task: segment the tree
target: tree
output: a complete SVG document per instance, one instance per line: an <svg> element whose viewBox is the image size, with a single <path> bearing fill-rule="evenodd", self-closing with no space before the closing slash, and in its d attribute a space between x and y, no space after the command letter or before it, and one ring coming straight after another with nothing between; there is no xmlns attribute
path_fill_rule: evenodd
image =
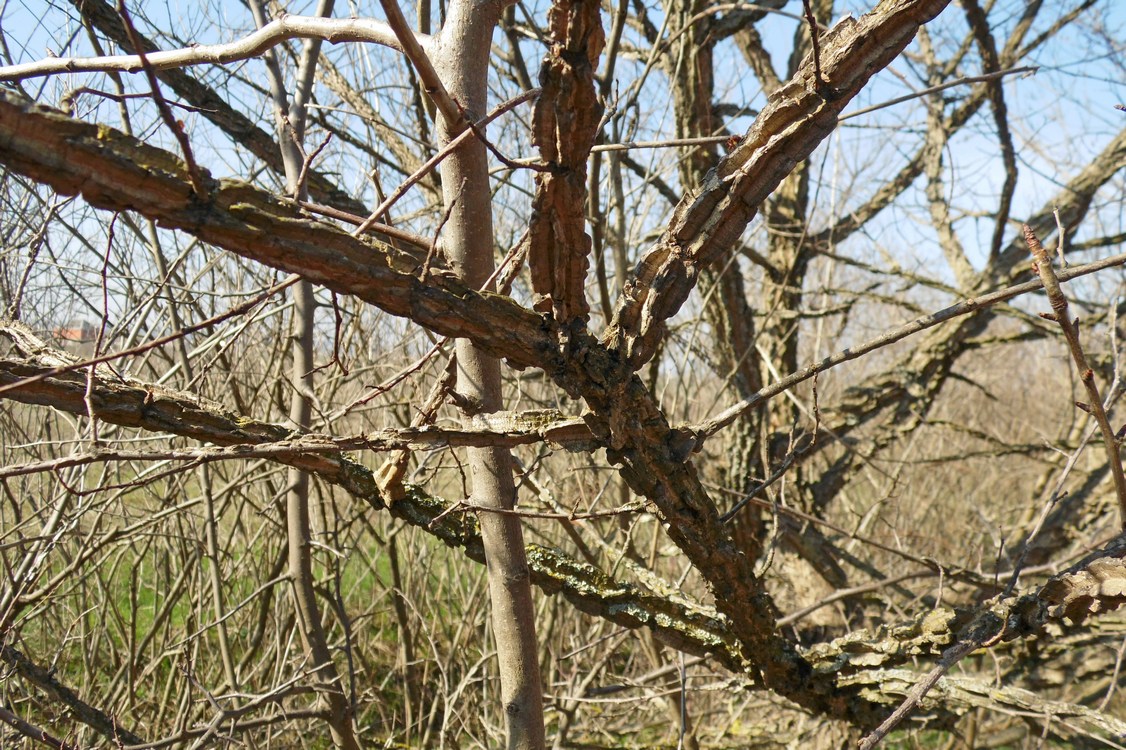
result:
<svg viewBox="0 0 1126 750"><path fill-rule="evenodd" d="M1121 15L1094 0L1058 4L892 0L846 9L829 2L599 4L585 0L514 6L487 0L420 1L412 24L392 0L333 17L333 6L202 8L198 16L73 0L70 8L42 8L42 28L7 18L0 129L5 235L0 396L4 398L2 658L15 673L1 718L27 741L64 746L317 740L341 747L481 743L524 747L600 743L873 745L909 716L982 745L1040 736L1092 747L1126 731L1115 715L1122 629L1111 613L1126 595L1122 542L1126 495L1116 436L1118 299L1102 271L1122 264L1122 179L1126 142L1121 114L1084 84L1049 92L1073 66L1080 82L1122 79ZM1068 103L1054 122L1042 114L1053 95Z"/></svg>

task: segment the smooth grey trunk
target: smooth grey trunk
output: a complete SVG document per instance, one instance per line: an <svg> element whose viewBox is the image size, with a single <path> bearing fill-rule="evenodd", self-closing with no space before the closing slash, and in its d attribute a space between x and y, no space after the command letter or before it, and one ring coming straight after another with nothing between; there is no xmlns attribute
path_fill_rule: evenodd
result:
<svg viewBox="0 0 1126 750"><path fill-rule="evenodd" d="M478 514L487 562L492 624L497 647L502 697L507 727L507 748L537 750L545 745L542 695L529 572L519 518L506 513L484 512ZM441 236L442 251L470 286L482 288L494 270L494 247L487 151L481 140L473 138L443 162L441 170L444 203L450 213ZM448 93L465 109L469 119L479 118L486 110L486 86L492 35L504 5L496 0L452 0L444 23L431 52L431 60ZM458 368L456 389L467 405L467 416L501 410L502 398L499 361L483 354L469 341L462 339L455 344ZM477 505L505 510L514 507L515 492L510 451L499 448L468 449L472 501ZM439 122L439 140L445 143L451 136L451 123Z"/></svg>
<svg viewBox="0 0 1126 750"><path fill-rule="evenodd" d="M312 569L309 476L305 472L292 468L287 471L286 518L288 549L288 567L297 624L318 692L327 705L329 729L334 746L348 750L360 750L353 723L353 710L333 660L316 599ZM299 199L307 199L307 190L299 181L304 159L301 146L306 124L306 105L310 96L316 62L319 56L320 40L310 40L305 43L292 100L288 97L280 65L272 50L265 55L286 179L287 192ZM291 336L291 394L288 420L297 430L306 431L311 427L314 360L314 320L316 302L312 283L303 280L294 287L294 303ZM262 27L267 22L259 0L252 0L250 5L257 24ZM320 0L316 15L327 16L332 12L333 0Z"/></svg>

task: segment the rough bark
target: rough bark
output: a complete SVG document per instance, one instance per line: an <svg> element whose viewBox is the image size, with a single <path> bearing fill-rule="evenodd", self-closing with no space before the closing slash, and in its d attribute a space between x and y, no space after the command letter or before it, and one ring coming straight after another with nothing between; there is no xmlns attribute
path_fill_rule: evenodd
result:
<svg viewBox="0 0 1126 750"><path fill-rule="evenodd" d="M705 579L741 645L745 668L763 684L815 710L847 716L864 724L874 718L871 704L844 699L829 686L816 683L804 659L775 629L774 609L749 561L732 543L688 459L697 445L694 435L672 428L653 396L633 373L652 353L665 320L674 313L694 285L697 272L726 254L761 202L834 125L842 107L876 71L901 51L919 26L945 5L944 2L886 2L860 21L843 23L822 38L820 67L825 80L815 80L809 59L792 81L781 88L745 139L705 180L698 195L682 203L657 249L645 258L604 346L586 336L562 339L553 324L505 299L469 291L471 287L440 271L421 281L408 261L304 217L300 213L244 185L212 182L206 203L193 198L180 165L159 152L122 141L109 130L83 126L29 107L7 94L0 108L0 159L68 193L81 191L91 203L108 208L134 209L245 256L304 275L307 279L357 296L447 335L469 337L488 356L504 356L517 366L540 366L571 395L584 397L592 411L587 419L593 433L605 444L635 491L646 497L674 540ZM453 215L445 237L465 231ZM484 65L488 56L464 57L461 64ZM445 188L456 193L461 185L443 180ZM467 195L487 196L487 190L466 190Z"/></svg>
<svg viewBox="0 0 1126 750"><path fill-rule="evenodd" d="M519 367L542 366L551 361L554 346L550 331L540 316L499 295L476 292L450 272L436 268L422 281L416 261L377 241L356 238L332 224L311 218L292 204L245 182L209 179L209 198L204 202L193 196L185 167L177 157L108 128L74 120L12 92L0 90L0 158L12 169L23 172L65 194L80 194L94 206L111 210L133 210L154 220L163 228L183 230L215 245L344 294L350 294L447 336L471 338L488 352Z"/></svg>
<svg viewBox="0 0 1126 750"><path fill-rule="evenodd" d="M816 79L812 57L807 55L793 77L770 96L769 102L735 149L723 158L696 192L682 200L661 239L642 259L629 280L610 329L603 336L604 343L636 369L651 358L668 318L677 312L695 285L700 270L718 261L733 245L768 195L814 150L836 125L837 116L874 74L901 53L921 25L932 19L948 4L948 0L887 0L857 21L846 17L820 38L820 81Z"/></svg>
<svg viewBox="0 0 1126 750"><path fill-rule="evenodd" d="M1119 607L1126 601L1124 547L1118 541L1071 567L1032 593L997 600L984 609L940 609L901 624L852 634L812 649L807 656L819 679L846 683L874 698L888 702L910 689L918 675L905 667L937 654L961 637L982 631L1009 641L1037 634L1050 624L1076 630L1086 620ZM552 550L529 544L528 549L533 581L547 593L559 593L584 612L630 627L649 627L666 644L692 654L709 655L731 670L746 675L748 688L755 682L746 672L727 621L704 609L690 607L669 591L644 592ZM97 415L106 422L179 435L214 444L248 448L280 442L293 435L288 429L233 414L220 405L163 387L122 378L102 367L95 380L93 400ZM279 456L277 460L294 465L340 487L380 511L388 511L481 562L485 557L476 525L467 518L449 512L449 504L411 485L397 502L386 503L373 473L341 453L297 453ZM1106 715L1078 706L1047 701L1023 690L981 684L972 678L947 677L937 695L923 706L941 723L946 711L958 713L986 705L1034 710L1052 709L1045 714L1081 717L1080 726L1095 729L1117 726ZM7 323L3 331L21 356L0 358L0 387L45 374L72 358L43 344L17 324ZM7 396L22 402L44 405L78 415L86 414L86 377L70 371L9 391ZM1046 727L1065 739L1076 736L1053 722Z"/></svg>
<svg viewBox="0 0 1126 750"><path fill-rule="evenodd" d="M542 63L540 77L541 92L533 113L533 141L547 167L536 175L536 192L532 205L528 260L533 288L539 299L534 308L549 313L566 328L573 322L583 328L590 310L585 295L592 238L585 231L587 161L603 113L594 85L594 72L605 41L598 2L591 0L557 0L549 12L549 28L552 44Z"/></svg>
<svg viewBox="0 0 1126 750"><path fill-rule="evenodd" d="M233 413L222 405L189 393L129 378L122 379L103 365L94 376L91 401L99 418L111 424L176 435L230 449L210 457L213 461L254 455L255 448L275 447L274 459L343 489L378 512L386 512L434 536L478 562L485 561L479 526L470 516L452 511L450 503L414 485L405 485L401 497L388 498L374 473L321 435L296 436L291 429ZM532 580L547 593L562 595L583 612L608 619L625 627L651 627L662 642L691 654L711 656L735 671L741 663L736 645L723 619L710 609L692 603L678 593L665 590L649 591L611 577L590 565L538 545L527 545ZM77 415L86 414L86 377L76 369L56 373L57 367L76 364L76 359L44 343L20 324L8 321L0 325L0 334L14 344L14 356L0 357L0 387L14 386L4 397L23 403L46 406ZM373 443L362 440L354 447L390 451L413 447L410 442Z"/></svg>

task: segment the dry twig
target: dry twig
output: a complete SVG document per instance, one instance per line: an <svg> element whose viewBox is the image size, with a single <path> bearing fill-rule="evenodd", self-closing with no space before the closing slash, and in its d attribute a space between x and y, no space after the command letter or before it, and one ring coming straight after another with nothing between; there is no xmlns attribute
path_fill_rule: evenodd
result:
<svg viewBox="0 0 1126 750"><path fill-rule="evenodd" d="M1126 477L1123 472L1119 450L1118 440L1109 422L1093 371L1088 364L1079 336L1079 319L1071 320L1068 301L1061 289L1058 277L1051 265L1051 259L1031 228L1026 223L1023 227L1025 239L1035 259L1035 269L1042 281L1053 312L1040 314L1044 318L1058 323L1062 330L1070 352L1090 401L1089 405L1076 402L1077 407L1092 415L1097 423L1106 447L1109 468L1113 479L1119 507L1121 527L1126 531ZM1064 239L1061 233L1060 242Z"/></svg>

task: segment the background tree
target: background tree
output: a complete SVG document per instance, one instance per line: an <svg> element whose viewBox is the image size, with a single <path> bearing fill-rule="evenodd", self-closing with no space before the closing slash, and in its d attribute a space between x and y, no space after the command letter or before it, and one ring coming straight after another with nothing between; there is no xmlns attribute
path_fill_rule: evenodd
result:
<svg viewBox="0 0 1126 750"><path fill-rule="evenodd" d="M3 10L0 131L3 290L0 653L9 671L0 718L22 742L55 745L293 744L542 745L870 746L905 719L973 747L1052 740L1100 747L1126 733L1119 711L1123 625L1114 611L1126 594L1118 445L1118 297L1126 126L1105 87L1123 85L1122 13L1111 4L896 0L875 3L657 3L419 1L409 22L392 0L376 6L199 4L190 10L74 2ZM1038 241L1058 256L1030 259Z"/></svg>

